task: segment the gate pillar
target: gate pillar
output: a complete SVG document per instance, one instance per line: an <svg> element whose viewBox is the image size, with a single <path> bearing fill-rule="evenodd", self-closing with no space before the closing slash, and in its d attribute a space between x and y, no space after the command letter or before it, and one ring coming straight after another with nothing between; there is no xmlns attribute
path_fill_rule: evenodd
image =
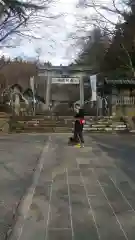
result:
<svg viewBox="0 0 135 240"><path fill-rule="evenodd" d="M47 109L49 109L50 101L51 87L52 79L52 75L51 71L47 71L47 80L46 93L46 105Z"/></svg>
<svg viewBox="0 0 135 240"><path fill-rule="evenodd" d="M84 84L83 77L81 74L80 79L80 105L83 106L84 104Z"/></svg>

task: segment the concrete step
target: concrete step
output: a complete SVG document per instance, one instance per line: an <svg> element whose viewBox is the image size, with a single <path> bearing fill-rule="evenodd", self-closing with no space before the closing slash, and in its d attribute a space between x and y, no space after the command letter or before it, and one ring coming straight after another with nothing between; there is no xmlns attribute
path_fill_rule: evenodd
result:
<svg viewBox="0 0 135 240"><path fill-rule="evenodd" d="M124 127L103 127L105 128L101 127L84 127L84 131L101 131L99 130L106 131L114 131L112 130L116 131L118 130L122 131L128 128Z"/></svg>
<svg viewBox="0 0 135 240"><path fill-rule="evenodd" d="M112 121L112 124L115 125L119 125L126 124L124 122L120 121Z"/></svg>
<svg viewBox="0 0 135 240"><path fill-rule="evenodd" d="M46 131L48 130L44 131L39 129L38 130L34 129L32 130L26 129L28 130L24 129L24 130L17 129L11 132L14 133L54 133L54 131L49 131L51 130Z"/></svg>
<svg viewBox="0 0 135 240"><path fill-rule="evenodd" d="M17 128L12 131L15 132L35 132L33 133L40 132L44 132L42 133L51 132L49 133L58 132L56 133L62 132L66 132L64 133L68 132L72 132L72 128L66 127L42 127L38 126L34 127L29 127L25 126L22 128L17 127Z"/></svg>
<svg viewBox="0 0 135 240"><path fill-rule="evenodd" d="M91 127L98 128L104 128L112 125L109 124L105 124L107 125L103 124L92 124Z"/></svg>
<svg viewBox="0 0 135 240"><path fill-rule="evenodd" d="M50 131L50 133L55 131L53 130L55 129L51 128L46 127L48 128L34 127L36 128L32 127L24 127L23 129L19 128L14 129L12 132L30 132L37 133L35 132L47 133L45 132L49 133Z"/></svg>
<svg viewBox="0 0 135 240"><path fill-rule="evenodd" d="M39 126L44 127L48 126L49 128L49 126L56 127L56 126L63 127L61 126L65 127L63 126L72 127L73 124L72 123L68 123L54 122L19 122L19 124L21 124L29 126Z"/></svg>
<svg viewBox="0 0 135 240"><path fill-rule="evenodd" d="M100 127L102 128L98 127L90 127L88 128L87 129L89 131L96 131L100 130L107 131L112 131L114 129L109 127L107 128L108 127L104 128ZM86 129L85 127L84 130L86 130Z"/></svg>
<svg viewBox="0 0 135 240"><path fill-rule="evenodd" d="M128 127L124 124L122 125L112 125L113 128L126 128Z"/></svg>
<svg viewBox="0 0 135 240"><path fill-rule="evenodd" d="M60 127L56 127L54 130L54 132L59 133L63 133L72 132L72 128Z"/></svg>
<svg viewBox="0 0 135 240"><path fill-rule="evenodd" d="M95 127L93 128L97 127L98 129L98 127L102 128L109 127L113 127L111 128L117 127L122 128L127 126L123 123L124 124L113 124L104 125L102 124L103 125L99 124L86 125L88 126Z"/></svg>
<svg viewBox="0 0 135 240"><path fill-rule="evenodd" d="M63 125L64 122L57 121L53 121L53 120L50 121L46 120L48 121L42 120L43 121L37 120L31 120L27 121L23 120L18 120L20 121L12 121L15 122L21 123L34 124L51 124L62 123Z"/></svg>
<svg viewBox="0 0 135 240"><path fill-rule="evenodd" d="M25 124L26 126L31 127L37 127L35 126L44 127L42 128L47 127L72 127L72 125L63 124L59 123L60 124L56 123L58 124L50 124L52 123L48 124L44 123L46 124Z"/></svg>

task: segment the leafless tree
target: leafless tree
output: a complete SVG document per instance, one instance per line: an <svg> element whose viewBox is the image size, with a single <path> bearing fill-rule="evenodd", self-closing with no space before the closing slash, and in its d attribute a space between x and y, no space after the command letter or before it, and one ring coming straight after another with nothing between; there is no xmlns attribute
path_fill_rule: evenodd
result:
<svg viewBox="0 0 135 240"><path fill-rule="evenodd" d="M125 5L124 0L111 0L106 1L106 4L102 2L93 0L79 0L77 7L83 10L84 10L84 12L83 21L85 26L90 25L94 27L99 27L102 31L102 29L106 31L109 35L113 35L115 32L115 28L118 22L120 22L124 21L128 8L126 4ZM85 13L85 10L87 10L87 13Z"/></svg>
<svg viewBox="0 0 135 240"><path fill-rule="evenodd" d="M36 0L37 4L32 3L36 1L32 0L31 0L23 3L21 0L1 0L0 3L0 47L6 46L10 47L14 46L14 44L10 44L11 37L12 38L15 34L21 38L26 38L26 37L30 39L32 36L35 40L40 38L40 36L36 36L36 34L33 34L33 31L34 27L40 25L42 21L46 18L46 22L49 19L59 17L57 16L53 16L47 12L53 0L43 0L37 1ZM8 45L7 43L8 40Z"/></svg>
<svg viewBox="0 0 135 240"><path fill-rule="evenodd" d="M123 40L124 39L123 32L122 27L121 29L122 24L126 21L127 14L129 14L130 10L129 5L129 1L125 0L109 0L104 3L99 1L93 0L79 0L77 6L77 8L82 10L83 12L84 10L84 14L80 16L79 17L78 25L81 26L81 30L83 28L84 29L84 33L83 38L85 35L85 39L87 39L87 26L92 29L93 28L97 27L99 28L110 37L111 41L116 34L118 30L121 36L121 40L120 44L121 48L125 54L128 63L125 63L125 67L131 71L133 77L135 77L135 71L130 54ZM77 30L75 34L75 36L78 42L78 37L77 32L79 32L79 28L77 25Z"/></svg>

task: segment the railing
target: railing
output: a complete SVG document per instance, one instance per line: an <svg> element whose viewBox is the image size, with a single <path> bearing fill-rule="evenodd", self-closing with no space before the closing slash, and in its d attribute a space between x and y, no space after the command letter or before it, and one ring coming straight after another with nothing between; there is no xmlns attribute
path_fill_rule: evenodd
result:
<svg viewBox="0 0 135 240"><path fill-rule="evenodd" d="M135 105L135 97L121 96L119 97L117 97L116 100L116 105Z"/></svg>

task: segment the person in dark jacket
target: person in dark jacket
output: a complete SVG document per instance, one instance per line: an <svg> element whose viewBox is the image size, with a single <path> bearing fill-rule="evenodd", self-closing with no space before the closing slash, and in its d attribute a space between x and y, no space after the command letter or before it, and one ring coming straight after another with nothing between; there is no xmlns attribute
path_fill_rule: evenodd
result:
<svg viewBox="0 0 135 240"><path fill-rule="evenodd" d="M83 147L84 145L83 131L83 127L85 122L84 117L84 109L80 107L79 103L78 105L77 103L75 107L76 113L75 118L74 133L74 141L79 144L79 146Z"/></svg>

